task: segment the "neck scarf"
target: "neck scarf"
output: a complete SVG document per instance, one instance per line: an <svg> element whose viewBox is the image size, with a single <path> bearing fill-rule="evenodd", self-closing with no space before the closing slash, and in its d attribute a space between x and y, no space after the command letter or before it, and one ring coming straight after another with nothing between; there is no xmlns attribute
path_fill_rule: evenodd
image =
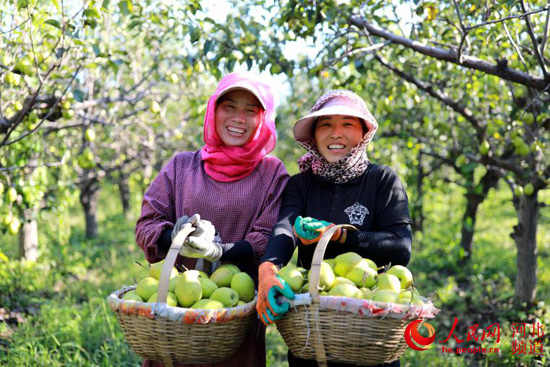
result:
<svg viewBox="0 0 550 367"><path fill-rule="evenodd" d="M312 140L298 143L308 151L307 155L302 156L298 161L300 171L304 172L311 169L313 173L321 176L336 184L341 184L349 181L363 174L370 162L368 159L365 148L370 141L368 132L359 143L349 151L347 155L337 162L331 163L326 160L318 151L315 141Z"/></svg>
<svg viewBox="0 0 550 367"><path fill-rule="evenodd" d="M204 166L208 175L217 181L228 182L236 181L248 176L255 168L262 159L274 149L276 140L274 99L269 86L260 80L258 76L247 72L234 72L224 77L219 83L216 91L209 99L206 112L204 126L204 137L205 145L201 150L201 157L204 162ZM217 98L231 89L241 89L249 91L259 99L264 108L263 115L251 140L242 146L226 146L216 133L215 118L215 111Z"/></svg>

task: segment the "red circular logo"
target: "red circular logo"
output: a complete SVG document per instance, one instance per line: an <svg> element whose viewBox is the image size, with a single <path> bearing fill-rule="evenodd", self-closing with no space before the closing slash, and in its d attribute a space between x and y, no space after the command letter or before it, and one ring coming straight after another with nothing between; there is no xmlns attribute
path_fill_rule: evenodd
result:
<svg viewBox="0 0 550 367"><path fill-rule="evenodd" d="M430 345L434 342L435 338L435 331L433 327L429 324L421 320L417 320L412 322L406 327L405 334L405 338L407 345L413 349L418 351L422 351L428 349ZM428 329L429 337L424 337L418 333L418 328L421 326L418 324L424 325Z"/></svg>

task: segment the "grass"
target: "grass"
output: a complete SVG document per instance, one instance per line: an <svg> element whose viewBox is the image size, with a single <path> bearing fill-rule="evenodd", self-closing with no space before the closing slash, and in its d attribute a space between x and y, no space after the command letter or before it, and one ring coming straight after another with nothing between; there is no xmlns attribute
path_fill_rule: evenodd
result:
<svg viewBox="0 0 550 367"><path fill-rule="evenodd" d="M116 192L109 188L102 191L99 218L99 239L89 240L85 238L82 212L77 206L68 213L43 214L40 220L40 260L36 263L18 262L16 237L6 235L0 239L1 251L9 257L9 262L0 262L0 311L4 321L0 323L0 365L8 367L37 366L53 367L70 366L140 366L140 360L126 343L115 317L104 301L109 293L142 277L146 271L133 262L145 260L134 239L134 228L139 210L140 193L133 194L132 213L127 217L122 216ZM459 266L457 260L460 252L458 248L463 199L456 190L427 196L425 204L427 217L425 234L415 234L411 267L420 291L434 296L442 311L436 319L429 321L436 330L436 340L444 340L456 316L459 320L458 336L466 337L468 328L477 322L482 329L494 321L501 323L502 337L499 355L458 356L441 352L441 344L436 342L429 350L420 352L408 350L402 359L402 366L544 366L550 362L548 345L542 358L512 354L510 323L531 320L536 317L546 325L550 325L549 307L541 302L536 309L526 312L513 308L509 300L514 294L516 248L508 233L517 222L507 189L493 190L480 208L476 229L473 259L467 266ZM550 251L550 209L542 208L538 235L539 255L538 287L540 300L550 299L550 273L548 258ZM274 326L267 328L268 366L287 367L286 357L287 347ZM550 196L546 191L543 200L550 202Z"/></svg>

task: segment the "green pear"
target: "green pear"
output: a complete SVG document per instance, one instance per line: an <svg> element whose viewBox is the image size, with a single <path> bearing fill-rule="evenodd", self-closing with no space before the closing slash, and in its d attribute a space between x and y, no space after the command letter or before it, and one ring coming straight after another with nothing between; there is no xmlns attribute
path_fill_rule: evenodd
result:
<svg viewBox="0 0 550 367"><path fill-rule="evenodd" d="M345 284L339 284L339 285L332 287L328 293L328 295L333 296L340 296L354 298L362 298L362 293L355 285Z"/></svg>
<svg viewBox="0 0 550 367"><path fill-rule="evenodd" d="M239 307L247 304L245 302L240 300L237 304L237 307Z"/></svg>
<svg viewBox="0 0 550 367"><path fill-rule="evenodd" d="M392 274L384 273L383 273L379 275L377 284L379 289L387 289L392 290L397 293L401 291L401 284L398 277Z"/></svg>
<svg viewBox="0 0 550 367"><path fill-rule="evenodd" d="M396 302L397 303L403 304L407 304L422 305L423 303L422 297L416 289L412 290L411 289L407 289L402 291L398 294L398 298Z"/></svg>
<svg viewBox="0 0 550 367"><path fill-rule="evenodd" d="M398 277L401 285L401 289L406 289L413 285L413 276L409 269L404 266L400 265L395 265L390 268L387 272L388 274L392 274Z"/></svg>
<svg viewBox="0 0 550 367"><path fill-rule="evenodd" d="M319 289L327 291L332 288L335 280L335 275L333 270L331 266L327 263L323 261L320 265L319 282ZM311 279L311 269L308 274L308 279Z"/></svg>
<svg viewBox="0 0 550 367"><path fill-rule="evenodd" d="M241 272L234 275L231 282L231 288L235 290L239 295L239 299L247 303L253 300L255 295L255 284L252 278L245 272Z"/></svg>
<svg viewBox="0 0 550 367"><path fill-rule="evenodd" d="M154 264L151 264L149 271L150 276L160 281L160 277L165 260L163 260L159 262ZM178 272L176 268L173 267L170 274L170 279L174 278L174 277L178 276Z"/></svg>
<svg viewBox="0 0 550 367"><path fill-rule="evenodd" d="M322 261L330 265L334 272L335 260L333 259L325 259Z"/></svg>
<svg viewBox="0 0 550 367"><path fill-rule="evenodd" d="M298 292L299 293L308 293L309 291L309 283L305 283L302 287Z"/></svg>
<svg viewBox="0 0 550 367"><path fill-rule="evenodd" d="M193 304L191 307L193 309L220 309L224 308L224 305L220 302L215 300L209 299L201 299Z"/></svg>
<svg viewBox="0 0 550 367"><path fill-rule="evenodd" d="M175 292L175 288L177 284L178 281L182 279L182 278L179 274L178 276L171 278L169 281L168 291L173 293Z"/></svg>
<svg viewBox="0 0 550 367"><path fill-rule="evenodd" d="M349 271L363 259L361 256L356 253L352 252L348 252L337 256L334 260L335 264L334 267L334 271L337 275L345 277Z"/></svg>
<svg viewBox="0 0 550 367"><path fill-rule="evenodd" d="M186 308L190 307L196 302L202 298L202 287L200 282L198 279L198 271L196 275L192 273L187 275L188 271L183 273L180 280L177 283L175 289L175 294L180 305Z"/></svg>
<svg viewBox="0 0 550 367"><path fill-rule="evenodd" d="M368 262L362 259L359 263L348 272L345 277L349 279L355 283L359 287L368 287L370 288L377 284L378 279L378 275L377 271L370 267Z"/></svg>
<svg viewBox="0 0 550 367"><path fill-rule="evenodd" d="M362 293L362 298L367 300L371 300L373 296L375 291L372 290L368 288L360 288L360 290Z"/></svg>
<svg viewBox="0 0 550 367"><path fill-rule="evenodd" d="M298 269L292 265L286 265L279 270L278 274L282 279L286 281L294 292L296 292L303 286L304 280L302 273Z"/></svg>
<svg viewBox="0 0 550 367"><path fill-rule="evenodd" d="M233 271L234 275L242 271L236 265L232 264L224 264L219 267L220 268L227 268Z"/></svg>
<svg viewBox="0 0 550 367"><path fill-rule="evenodd" d="M239 300L239 295L234 289L226 287L220 287L213 292L210 297L211 300L215 300L219 301L226 307L232 307L236 306Z"/></svg>
<svg viewBox="0 0 550 367"><path fill-rule="evenodd" d="M230 287L231 281L234 275L236 274L233 269L232 269L228 267L219 267L210 277L210 279L216 283L218 287Z"/></svg>
<svg viewBox="0 0 550 367"><path fill-rule="evenodd" d="M198 270L197 270L199 273L199 277L209 279L208 273L207 275L204 271Z"/></svg>
<svg viewBox="0 0 550 367"><path fill-rule="evenodd" d="M168 292L167 295L166 305L173 307L177 307L178 303L178 301L174 293ZM149 299L147 302L148 303L157 303L158 293L154 293Z"/></svg>
<svg viewBox="0 0 550 367"><path fill-rule="evenodd" d="M377 265L374 261L367 258L362 259L367 262L370 267L375 270L378 271L378 269Z"/></svg>
<svg viewBox="0 0 550 367"><path fill-rule="evenodd" d="M123 294L125 295L121 298L124 300L131 300L141 302L143 302L143 299L137 294L135 290L133 290Z"/></svg>
<svg viewBox="0 0 550 367"><path fill-rule="evenodd" d="M215 282L207 278L204 278L200 276L198 278L202 288L202 298L209 298L211 295L218 287Z"/></svg>
<svg viewBox="0 0 550 367"><path fill-rule="evenodd" d="M136 293L144 300L148 300L153 294L157 292L158 288L159 282L158 280L152 277L145 277L139 281L136 287Z"/></svg>
<svg viewBox="0 0 550 367"><path fill-rule="evenodd" d="M290 260L287 265L292 265L297 266L298 258L298 247L296 247Z"/></svg>
<svg viewBox="0 0 550 367"><path fill-rule="evenodd" d="M336 277L333 283L332 287L334 287L340 284L348 284L356 286L355 285L355 283L351 280L347 278L339 276L337 277Z"/></svg>
<svg viewBox="0 0 550 367"><path fill-rule="evenodd" d="M374 291L371 300L379 302L396 303L398 297L398 293L394 290L390 289L377 289L379 290Z"/></svg>
<svg viewBox="0 0 550 367"><path fill-rule="evenodd" d="M198 279L200 276L200 271L196 270L187 270L180 275L183 281L198 281Z"/></svg>

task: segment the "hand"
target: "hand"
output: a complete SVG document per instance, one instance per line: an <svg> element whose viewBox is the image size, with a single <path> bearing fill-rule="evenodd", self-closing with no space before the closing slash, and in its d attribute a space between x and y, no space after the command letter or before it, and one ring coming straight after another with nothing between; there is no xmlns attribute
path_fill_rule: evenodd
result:
<svg viewBox="0 0 550 367"><path fill-rule="evenodd" d="M186 223L190 223L195 229L186 239L181 248L180 253L182 256L196 258L203 258L212 262L214 262L220 259L223 252L223 245L220 238L211 222L207 220L201 220L199 214L196 214L191 217L184 216L177 221L172 234L172 240Z"/></svg>
<svg viewBox="0 0 550 367"><path fill-rule="evenodd" d="M295 235L299 238L304 245L310 245L314 243L317 243L326 230L335 225L329 222L309 217L304 217L298 216L295 221L294 228ZM333 235L331 239L333 241L339 241L343 235L343 231L339 228Z"/></svg>
<svg viewBox="0 0 550 367"><path fill-rule="evenodd" d="M280 320L289 309L290 305L287 301L281 304L277 302L277 296L282 295L289 299L294 299L295 295L289 285L281 278L277 275L278 271L277 267L272 262L265 262L260 265L259 270L258 300L256 306L260 319L266 326L276 321Z"/></svg>
<svg viewBox="0 0 550 367"><path fill-rule="evenodd" d="M180 218L179 218L175 224L171 234L171 241L172 239L172 242L179 232L184 226L186 224L189 222L189 217L186 215L185 215Z"/></svg>

